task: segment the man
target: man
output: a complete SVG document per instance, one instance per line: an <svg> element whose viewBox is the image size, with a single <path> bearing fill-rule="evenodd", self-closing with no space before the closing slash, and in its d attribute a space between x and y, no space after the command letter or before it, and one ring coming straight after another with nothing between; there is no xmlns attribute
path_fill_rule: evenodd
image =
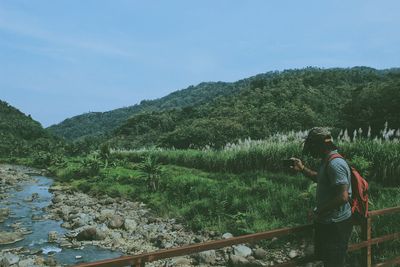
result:
<svg viewBox="0 0 400 267"><path fill-rule="evenodd" d="M308 154L315 158L321 159L321 163L318 171L314 171L306 167L300 159L292 158L293 162L292 168L310 178L317 183L316 206L314 210L315 224L315 254L317 258L323 261L325 267L340 267L345 266L345 259L350 235L352 230L351 209L349 202L351 195L351 174L349 166L343 158L336 158L329 160L330 156L338 153L337 148L334 144L329 129L317 127L310 130L304 144L303 152Z"/></svg>

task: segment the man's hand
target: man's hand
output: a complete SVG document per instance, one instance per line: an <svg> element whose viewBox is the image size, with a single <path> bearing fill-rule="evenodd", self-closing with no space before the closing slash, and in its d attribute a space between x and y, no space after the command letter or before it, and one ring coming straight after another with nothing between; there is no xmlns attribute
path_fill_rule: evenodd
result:
<svg viewBox="0 0 400 267"><path fill-rule="evenodd" d="M299 172L303 171L305 167L301 160L297 158L291 157L293 158L289 158L293 161L293 165L289 167L296 171Z"/></svg>
<svg viewBox="0 0 400 267"><path fill-rule="evenodd" d="M317 182L317 172L314 171L305 167L305 166L300 159L292 157L293 158L289 158L293 161L293 165L289 167L297 172L302 172L305 176L309 177L312 181Z"/></svg>

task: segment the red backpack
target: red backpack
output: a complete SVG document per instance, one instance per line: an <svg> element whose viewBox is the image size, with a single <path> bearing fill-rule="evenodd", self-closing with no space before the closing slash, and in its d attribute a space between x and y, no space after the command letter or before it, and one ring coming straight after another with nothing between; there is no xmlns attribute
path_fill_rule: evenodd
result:
<svg viewBox="0 0 400 267"><path fill-rule="evenodd" d="M352 197L350 203L352 211L352 214L358 217L364 218L368 217L368 183L360 174L354 167L349 166L351 171L351 177ZM336 158L345 158L339 154L332 154L328 159L328 164L332 160Z"/></svg>

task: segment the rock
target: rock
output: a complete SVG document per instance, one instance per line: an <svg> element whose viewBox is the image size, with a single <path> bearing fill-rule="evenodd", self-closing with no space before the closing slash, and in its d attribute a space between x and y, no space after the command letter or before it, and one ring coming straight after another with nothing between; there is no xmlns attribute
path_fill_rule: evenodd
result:
<svg viewBox="0 0 400 267"><path fill-rule="evenodd" d="M31 200L36 200L40 198L38 193L33 193L31 197L33 199Z"/></svg>
<svg viewBox="0 0 400 267"><path fill-rule="evenodd" d="M158 248L162 248L163 238L165 238L161 235L157 235L157 236L150 238L150 241L153 245L154 246Z"/></svg>
<svg viewBox="0 0 400 267"><path fill-rule="evenodd" d="M59 203L63 201L63 197L60 195L56 195L56 196L52 198L52 201L54 204Z"/></svg>
<svg viewBox="0 0 400 267"><path fill-rule="evenodd" d="M98 240L102 240L105 238L105 234L101 231L100 230L93 227L92 227L82 230L76 237L76 239L79 241L89 241Z"/></svg>
<svg viewBox="0 0 400 267"><path fill-rule="evenodd" d="M11 253L5 253L3 256L2 263L1 261L0 266L8 266L13 265L18 263L20 259L19 256Z"/></svg>
<svg viewBox="0 0 400 267"><path fill-rule="evenodd" d="M44 264L48 266L57 266L57 261L52 257L47 257L49 258L45 259Z"/></svg>
<svg viewBox="0 0 400 267"><path fill-rule="evenodd" d="M257 260L252 256L247 257L249 258L245 258L251 263L247 266L250 267L263 267L265 266L265 262L258 260Z"/></svg>
<svg viewBox="0 0 400 267"><path fill-rule="evenodd" d="M78 207L83 204L80 202L84 202L83 205L87 204L84 201L86 200L78 199L73 199L71 200L69 201L73 203L71 204L67 204L71 207L70 214L79 214L82 210L82 208ZM71 206L72 204L74 206Z"/></svg>
<svg viewBox="0 0 400 267"><path fill-rule="evenodd" d="M102 202L102 204L109 205L115 203L115 200L113 198L107 197L109 198L105 198Z"/></svg>
<svg viewBox="0 0 400 267"><path fill-rule="evenodd" d="M213 238L219 236L218 232L214 231L208 231L208 233L207 233L210 238Z"/></svg>
<svg viewBox="0 0 400 267"><path fill-rule="evenodd" d="M6 259L5 258L1 258L0 263L0 267L9 267L10 265Z"/></svg>
<svg viewBox="0 0 400 267"><path fill-rule="evenodd" d="M183 257L178 257L173 259L173 266L179 266L181 267L192 266L191 260L187 258Z"/></svg>
<svg viewBox="0 0 400 267"><path fill-rule="evenodd" d="M125 219L124 223L124 227L127 231L132 232L136 231L138 225L136 221L131 219Z"/></svg>
<svg viewBox="0 0 400 267"><path fill-rule="evenodd" d="M23 223L20 222L14 222L14 223L10 225L13 229L20 229L21 228L21 224Z"/></svg>
<svg viewBox="0 0 400 267"><path fill-rule="evenodd" d="M298 256L298 252L295 250L291 250L289 253L289 257L292 259Z"/></svg>
<svg viewBox="0 0 400 267"><path fill-rule="evenodd" d="M31 218L33 221L37 221L44 220L44 217L42 215L34 214L33 214Z"/></svg>
<svg viewBox="0 0 400 267"><path fill-rule="evenodd" d="M11 244L20 241L24 239L23 235L21 233L13 232L0 232L0 245L9 244Z"/></svg>
<svg viewBox="0 0 400 267"><path fill-rule="evenodd" d="M237 246L233 246L234 250L234 254L238 256L244 257L248 257L248 256L252 255L252 250L248 247L244 245L235 245Z"/></svg>
<svg viewBox="0 0 400 267"><path fill-rule="evenodd" d="M29 255L38 255L43 253L43 250L41 249L33 249L29 251Z"/></svg>
<svg viewBox="0 0 400 267"><path fill-rule="evenodd" d="M204 251L197 254L196 257L196 258L199 263L214 264L216 261L216 254L215 250L207 250L209 251Z"/></svg>
<svg viewBox="0 0 400 267"><path fill-rule="evenodd" d="M169 242L164 242L161 244L161 248L163 248L167 249L173 247L173 243Z"/></svg>
<svg viewBox="0 0 400 267"><path fill-rule="evenodd" d="M61 216L63 220L67 220L70 212L71 208L67 206L62 206L59 211L59 215Z"/></svg>
<svg viewBox="0 0 400 267"><path fill-rule="evenodd" d="M48 234L48 242L53 243L51 242L56 242L58 238L58 234L57 231L50 231Z"/></svg>
<svg viewBox="0 0 400 267"><path fill-rule="evenodd" d="M79 214L74 214L69 216L69 220L74 222L72 223L73 228L76 228L84 226L91 224L93 217L87 214L81 213L77 213Z"/></svg>
<svg viewBox="0 0 400 267"><path fill-rule="evenodd" d="M60 247L64 247L71 248L72 246L71 242L70 242L66 240L62 240L59 245Z"/></svg>
<svg viewBox="0 0 400 267"><path fill-rule="evenodd" d="M254 255L256 259L264 259L266 257L267 253L264 249L260 248L258 248L254 251Z"/></svg>
<svg viewBox="0 0 400 267"><path fill-rule="evenodd" d="M8 217L10 214L10 209L8 208L0 208L0 223L5 221Z"/></svg>
<svg viewBox="0 0 400 267"><path fill-rule="evenodd" d="M122 216L118 215L115 215L111 217L108 223L108 227L112 229L116 229L121 228L124 224L124 218Z"/></svg>
<svg viewBox="0 0 400 267"><path fill-rule="evenodd" d="M21 267L31 267L35 266L35 262L34 259L30 259L32 258L28 259L27 259L19 261L18 266Z"/></svg>
<svg viewBox="0 0 400 267"><path fill-rule="evenodd" d="M18 228L18 233L22 234L23 235L28 235L33 233L33 231L29 229L25 228L20 228L19 230Z"/></svg>
<svg viewBox="0 0 400 267"><path fill-rule="evenodd" d="M72 225L68 222L65 222L61 224L61 227L68 229L72 229Z"/></svg>
<svg viewBox="0 0 400 267"><path fill-rule="evenodd" d="M34 263L35 261L35 264L39 266L43 266L45 261L43 257L36 257Z"/></svg>
<svg viewBox="0 0 400 267"><path fill-rule="evenodd" d="M233 266L243 267L244 266L249 266L250 264L250 262L245 258L241 256L235 255L231 255L230 258L230 265Z"/></svg>
<svg viewBox="0 0 400 267"><path fill-rule="evenodd" d="M122 238L122 234L119 232L112 231L109 236L111 239L116 240L121 240Z"/></svg>
<svg viewBox="0 0 400 267"><path fill-rule="evenodd" d="M33 200L32 196L29 196L25 198L24 201L27 202L32 202Z"/></svg>
<svg viewBox="0 0 400 267"><path fill-rule="evenodd" d="M115 213L115 211L111 209L104 209L102 210L101 211L99 217L97 219L101 222L105 222L106 220L111 218Z"/></svg>
<svg viewBox="0 0 400 267"><path fill-rule="evenodd" d="M182 224L173 224L172 226L172 230L175 231L179 231L183 229L184 228Z"/></svg>
<svg viewBox="0 0 400 267"><path fill-rule="evenodd" d="M222 239L226 239L231 238L234 236L230 233L226 233L222 235Z"/></svg>

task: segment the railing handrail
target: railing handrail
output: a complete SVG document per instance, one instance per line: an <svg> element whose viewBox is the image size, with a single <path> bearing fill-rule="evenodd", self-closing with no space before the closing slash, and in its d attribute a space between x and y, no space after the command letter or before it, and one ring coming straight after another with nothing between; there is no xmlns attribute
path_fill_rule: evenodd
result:
<svg viewBox="0 0 400 267"><path fill-rule="evenodd" d="M392 213L400 212L400 206L395 207L388 208L377 210L373 210L368 212L369 217L373 217L381 215L384 215Z"/></svg>
<svg viewBox="0 0 400 267"><path fill-rule="evenodd" d="M306 225L278 229L252 234L239 236L221 240L215 240L202 243L193 244L175 248L164 249L132 256L125 256L117 258L104 260L88 263L82 263L74 266L77 267L109 267L138 266L144 266L146 262L150 262L163 259L191 254L193 253L226 247L238 244L249 243L265 239L269 239L290 234L308 231L313 229L313 224L308 224ZM372 239L371 236L371 221L372 217L393 213L400 212L400 206L368 212L370 217L367 217L362 224L362 230L365 234L364 242L349 245L349 251L353 251L361 249L365 250L365 257L370 258L366 261L365 266L371 266L371 246L386 241L400 238L400 233L394 233ZM295 261L281 264L276 266L295 266ZM400 263L400 257L386 262L389 263ZM381 263L375 266L386 266L385 263Z"/></svg>

